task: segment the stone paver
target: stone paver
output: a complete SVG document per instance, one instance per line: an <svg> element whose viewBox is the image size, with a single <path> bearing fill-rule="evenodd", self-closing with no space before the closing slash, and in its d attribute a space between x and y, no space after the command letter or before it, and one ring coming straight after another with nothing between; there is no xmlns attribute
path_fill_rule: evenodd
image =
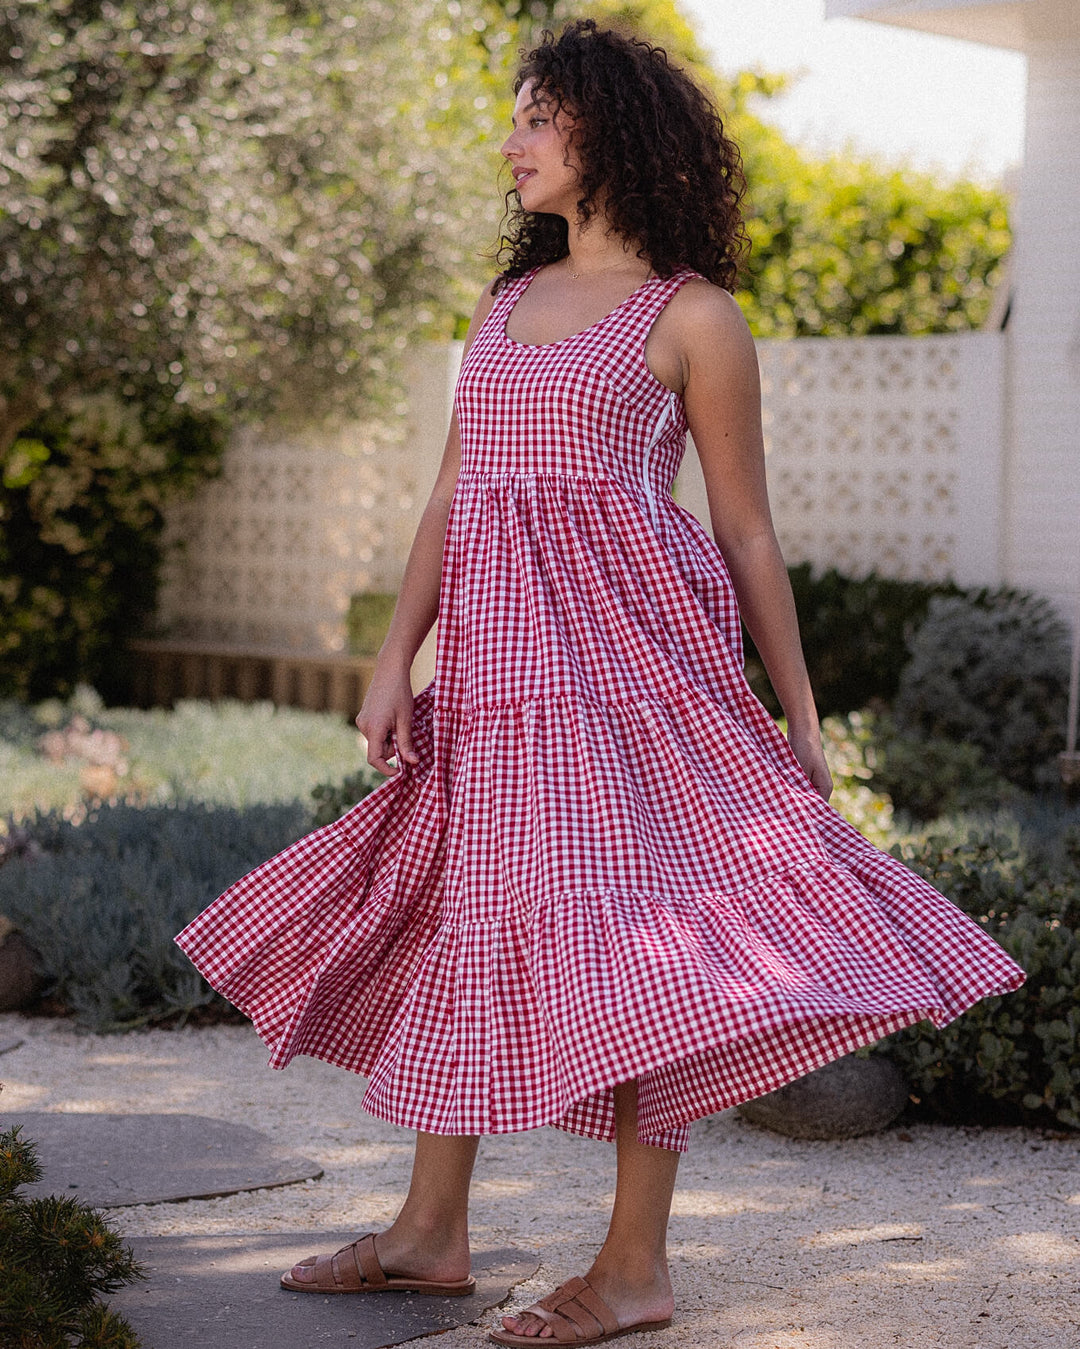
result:
<svg viewBox="0 0 1080 1349"><path fill-rule="evenodd" d="M540 1258L515 1249L473 1252L473 1270L478 1289L471 1296L454 1298L422 1297L406 1293L326 1296L291 1293L276 1286L279 1273L316 1251L333 1251L353 1238L349 1233L292 1233L263 1236L202 1236L133 1238L130 1244L151 1275L146 1283L127 1287L110 1301L130 1322L147 1346L157 1349L311 1349L328 1344L345 1349L381 1349L467 1324L507 1299L512 1285L534 1275Z"/></svg>
<svg viewBox="0 0 1080 1349"><path fill-rule="evenodd" d="M42 1181L22 1191L29 1197L58 1193L70 1195L97 1208L112 1208L218 1196L297 1183L323 1175L320 1164L275 1145L265 1134L244 1125L191 1114L123 1114L82 1112L9 1114L0 1112L0 1130L20 1123L26 1137L35 1143L44 1174Z"/></svg>

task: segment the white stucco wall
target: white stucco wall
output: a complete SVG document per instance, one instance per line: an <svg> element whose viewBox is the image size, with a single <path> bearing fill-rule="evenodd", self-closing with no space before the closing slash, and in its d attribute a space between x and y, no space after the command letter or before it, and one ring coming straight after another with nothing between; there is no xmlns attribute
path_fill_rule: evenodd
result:
<svg viewBox="0 0 1080 1349"><path fill-rule="evenodd" d="M1010 394L1011 412L1005 506L1007 522L1003 563L1006 577L1016 584L1049 593L1065 603L1080 585L1080 34L1069 43L1059 38L1028 42L1029 80L1027 134L1013 269L1015 296L1010 331L1011 359Z"/></svg>

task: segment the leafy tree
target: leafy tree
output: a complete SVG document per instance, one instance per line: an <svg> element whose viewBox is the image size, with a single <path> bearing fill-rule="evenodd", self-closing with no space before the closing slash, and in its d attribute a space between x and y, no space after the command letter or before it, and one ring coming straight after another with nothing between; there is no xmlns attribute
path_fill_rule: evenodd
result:
<svg viewBox="0 0 1080 1349"><path fill-rule="evenodd" d="M430 320L453 297L468 245L465 230L476 167L469 139L446 135L450 115L462 100L472 106L482 51L459 41L448 0L412 0L407 6L324 0L9 0L0 5L0 303L7 317L0 338L0 453L44 407L105 387L141 404L231 415L320 413L366 406L379 389L401 335Z"/></svg>
<svg viewBox="0 0 1080 1349"><path fill-rule="evenodd" d="M487 166L475 147L494 127L480 92L491 56L477 42L459 40L477 9L447 0L353 4L344 0L0 0L0 423L0 690L29 697L66 691L78 677L123 695L123 645L154 607L163 513L168 498L214 467L226 427L241 419L356 413L393 398L395 357L409 334L466 305L475 222L468 220Z"/></svg>
<svg viewBox="0 0 1080 1349"><path fill-rule="evenodd" d="M817 159L802 152L748 111L739 110L735 134L743 147L750 192L748 227L753 246L741 302L753 330L762 337L793 337L810 335L919 334L962 330L980 326L986 317L1010 241L1007 199L1002 191L965 181L942 182L929 174L880 165L872 160L839 156Z"/></svg>

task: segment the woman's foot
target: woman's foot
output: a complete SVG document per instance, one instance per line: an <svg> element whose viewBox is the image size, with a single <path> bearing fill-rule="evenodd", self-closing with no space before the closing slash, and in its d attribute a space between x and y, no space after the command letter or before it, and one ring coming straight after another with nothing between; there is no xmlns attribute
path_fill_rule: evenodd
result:
<svg viewBox="0 0 1080 1349"><path fill-rule="evenodd" d="M387 1276L409 1277L427 1281L453 1283L467 1278L471 1269L467 1235L432 1231L422 1237L416 1232L399 1230L399 1223L395 1224L375 1236L375 1252L383 1271ZM291 1278L298 1283L315 1282L314 1265L297 1264L290 1271Z"/></svg>
<svg viewBox="0 0 1080 1349"><path fill-rule="evenodd" d="M665 1266L634 1269L614 1265L598 1258L585 1276L587 1283L606 1305L620 1329L646 1322L666 1323L673 1315L674 1303L669 1274ZM519 1314L501 1317L504 1328L513 1334L547 1340L554 1338L546 1312L527 1309Z"/></svg>

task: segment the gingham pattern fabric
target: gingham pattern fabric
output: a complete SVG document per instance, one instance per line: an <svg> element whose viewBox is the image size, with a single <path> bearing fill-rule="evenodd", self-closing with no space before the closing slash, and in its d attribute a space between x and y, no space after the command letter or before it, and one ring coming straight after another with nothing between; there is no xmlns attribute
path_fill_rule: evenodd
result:
<svg viewBox="0 0 1080 1349"><path fill-rule="evenodd" d="M530 347L507 336L506 319L534 272L502 289L465 360L456 393L463 451L443 555L435 679L416 696L413 727L419 763L391 777L338 821L314 832L235 883L176 938L208 981L251 1018L280 1069L299 1053L327 1060L368 1077L364 1106L382 1119L437 1134L493 1134L550 1124L602 1140L614 1137L612 1084L637 1077L641 1139L683 1150L690 1121L770 1090L924 1016L942 1026L980 998L1019 987L1024 974L976 924L893 858L874 849L818 796L744 678L736 602L719 548L668 492L686 446L683 404L650 374L643 351L652 322L693 272L647 281L604 320L562 342Z"/></svg>

